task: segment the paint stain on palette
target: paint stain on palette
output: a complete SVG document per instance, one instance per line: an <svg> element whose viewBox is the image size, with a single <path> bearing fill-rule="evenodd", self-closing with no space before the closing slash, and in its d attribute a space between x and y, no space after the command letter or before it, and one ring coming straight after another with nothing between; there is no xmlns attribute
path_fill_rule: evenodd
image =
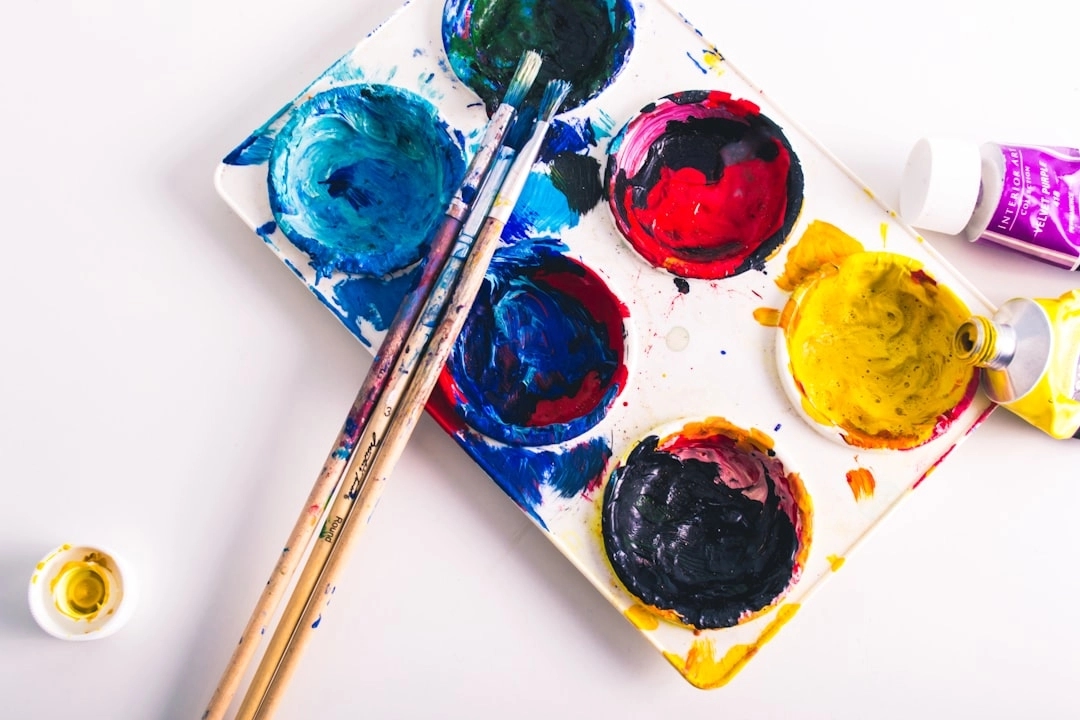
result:
<svg viewBox="0 0 1080 720"><path fill-rule="evenodd" d="M462 332L427 406L430 414L689 682L704 689L722 686L793 616L816 583L839 569L855 543L986 416L973 371L950 358L944 338L982 300L812 142L677 14L653 0L414 0L227 156L223 192L263 239L360 340L373 347L418 277L432 233L524 48L539 48L546 60L533 96L553 77L570 79L576 91L549 131Z"/></svg>

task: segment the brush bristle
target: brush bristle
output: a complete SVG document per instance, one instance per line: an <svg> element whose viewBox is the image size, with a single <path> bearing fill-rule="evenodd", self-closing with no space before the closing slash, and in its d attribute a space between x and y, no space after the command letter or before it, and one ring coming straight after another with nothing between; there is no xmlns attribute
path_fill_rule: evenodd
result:
<svg viewBox="0 0 1080 720"><path fill-rule="evenodd" d="M503 99L503 103L516 107L522 102L536 80L542 65L542 59L540 55L531 49L523 53Z"/></svg>
<svg viewBox="0 0 1080 720"><path fill-rule="evenodd" d="M540 104L539 113L541 119L546 122L552 119L571 91L572 87L569 82L561 80L552 80L547 84Z"/></svg>
<svg viewBox="0 0 1080 720"><path fill-rule="evenodd" d="M533 130L535 118L535 113L532 108L526 107L513 122L506 135L504 141L504 145L516 151L520 151L531 135Z"/></svg>

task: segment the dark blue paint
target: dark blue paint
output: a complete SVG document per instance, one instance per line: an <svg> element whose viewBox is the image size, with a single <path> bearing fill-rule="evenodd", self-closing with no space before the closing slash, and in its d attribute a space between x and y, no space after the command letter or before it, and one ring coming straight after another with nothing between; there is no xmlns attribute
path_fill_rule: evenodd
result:
<svg viewBox="0 0 1080 720"><path fill-rule="evenodd" d="M589 118L572 118L567 120L555 119L547 133L538 158L542 162L550 162L554 157L563 152L586 153L593 147L597 146L597 132Z"/></svg>
<svg viewBox="0 0 1080 720"><path fill-rule="evenodd" d="M333 287L332 293L335 304L325 303L352 333L370 347L370 341L361 333L361 320L366 321L377 331L384 331L389 327L405 295L417 285L422 269L422 263L402 274L389 278L376 278L361 276L348 277L337 282Z"/></svg>
<svg viewBox="0 0 1080 720"><path fill-rule="evenodd" d="M691 61L703 74L707 74L707 69L700 63L695 59L691 52L687 51L686 54Z"/></svg>
<svg viewBox="0 0 1080 720"><path fill-rule="evenodd" d="M466 431L461 436L472 456L518 506L546 529L546 525L536 512L542 501L541 488L549 487L565 498L574 498L598 482L611 456L610 441L604 437L596 437L569 447L555 450L523 447L495 446L481 436Z"/></svg>
<svg viewBox="0 0 1080 720"><path fill-rule="evenodd" d="M774 427L774 432L778 431L781 429L782 425L779 423L777 423Z"/></svg>
<svg viewBox="0 0 1080 720"><path fill-rule="evenodd" d="M336 271L382 278L408 268L426 255L432 235L465 171L460 135L451 132L430 103L414 93L388 85L352 84L325 91L297 108L281 132L271 155L268 182L271 208L278 226L291 242L308 255L319 279Z"/></svg>
<svg viewBox="0 0 1080 720"><path fill-rule="evenodd" d="M502 249L494 257L482 287L447 363L459 414L470 427L509 444L539 445L564 442L581 434L601 421L621 387L621 338L611 338L609 327L580 300L545 279L554 276L585 278L586 271L544 242L528 242Z"/></svg>

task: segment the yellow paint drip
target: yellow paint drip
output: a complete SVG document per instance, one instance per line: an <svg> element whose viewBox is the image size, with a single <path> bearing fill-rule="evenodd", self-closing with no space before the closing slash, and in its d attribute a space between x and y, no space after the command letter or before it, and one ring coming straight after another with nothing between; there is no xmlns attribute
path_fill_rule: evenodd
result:
<svg viewBox="0 0 1080 720"><path fill-rule="evenodd" d="M816 219L809 225L797 244L792 247L787 257L784 272L775 282L780 289L790 292L821 272L835 271L837 265L845 258L864 249L862 244L832 224Z"/></svg>
<svg viewBox="0 0 1080 720"><path fill-rule="evenodd" d="M845 564L845 558L842 556L830 554L826 558L830 566L831 572L836 572Z"/></svg>
<svg viewBox="0 0 1080 720"><path fill-rule="evenodd" d="M880 233L883 247L887 246L887 237L889 226L888 222L882 222L880 225Z"/></svg>
<svg viewBox="0 0 1080 720"><path fill-rule="evenodd" d="M762 325L768 327L776 327L780 325L781 315L779 310L774 308L760 307L753 310L753 316L756 321Z"/></svg>
<svg viewBox="0 0 1080 720"><path fill-rule="evenodd" d="M50 591L54 598L57 609L65 615L75 620L93 620L108 601L110 592L109 572L103 556L97 553L90 553L81 561L71 561L64 564L50 583Z"/></svg>
<svg viewBox="0 0 1080 720"><path fill-rule="evenodd" d="M659 626L659 618L654 612L644 605L636 604L626 610L624 614L627 619L637 628L648 631L657 629Z"/></svg>
<svg viewBox="0 0 1080 720"><path fill-rule="evenodd" d="M876 481L871 471L866 468L857 468L846 472L846 478L847 482L856 501L860 501L872 497L876 487Z"/></svg>
<svg viewBox="0 0 1080 720"><path fill-rule="evenodd" d="M787 603L777 609L776 616L764 629L754 643L733 645L721 658L716 658L713 641L708 638L695 639L685 658L670 652L664 652L665 657L691 684L700 689L713 689L721 687L731 680L757 653L799 609L799 604Z"/></svg>
<svg viewBox="0 0 1080 720"><path fill-rule="evenodd" d="M953 353L953 336L970 314L962 301L924 272L920 263L910 258L883 252L855 252L835 264L835 246L824 245L831 271L820 271L796 289L783 314L791 372L807 413L820 423L840 427L848 443L857 447L903 449L919 446L932 438L939 420L963 401L975 372Z"/></svg>

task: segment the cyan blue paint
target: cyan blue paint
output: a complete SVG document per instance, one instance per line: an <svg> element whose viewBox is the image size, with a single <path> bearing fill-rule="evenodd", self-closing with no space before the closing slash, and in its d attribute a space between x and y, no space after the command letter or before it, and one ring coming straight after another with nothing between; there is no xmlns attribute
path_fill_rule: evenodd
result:
<svg viewBox="0 0 1080 720"><path fill-rule="evenodd" d="M387 85L354 84L324 91L296 109L280 135L271 155L268 182L271 208L278 226L290 241L309 256L318 280L335 271L383 278L411 266L426 255L431 236L465 171L459 134L450 132L433 105L414 93Z"/></svg>
<svg viewBox="0 0 1080 720"><path fill-rule="evenodd" d="M505 227L502 236L505 241L512 242L552 234L557 234L566 229L577 226L581 216L569 206L566 196L554 185L550 176L547 172L539 170L531 173L526 183L518 202Z"/></svg>
<svg viewBox="0 0 1080 720"><path fill-rule="evenodd" d="M223 161L227 165L241 166L261 164L267 162L270 156L277 133L282 123L280 121L293 106L290 102L284 106L265 123L225 157Z"/></svg>
<svg viewBox="0 0 1080 720"><path fill-rule="evenodd" d="M599 480L611 456L610 441L605 437L596 437L566 448L550 449L494 445L481 436L466 431L462 437L472 456L514 502L545 529L546 525L537 513L542 499L541 488L550 487L564 498L575 498Z"/></svg>

